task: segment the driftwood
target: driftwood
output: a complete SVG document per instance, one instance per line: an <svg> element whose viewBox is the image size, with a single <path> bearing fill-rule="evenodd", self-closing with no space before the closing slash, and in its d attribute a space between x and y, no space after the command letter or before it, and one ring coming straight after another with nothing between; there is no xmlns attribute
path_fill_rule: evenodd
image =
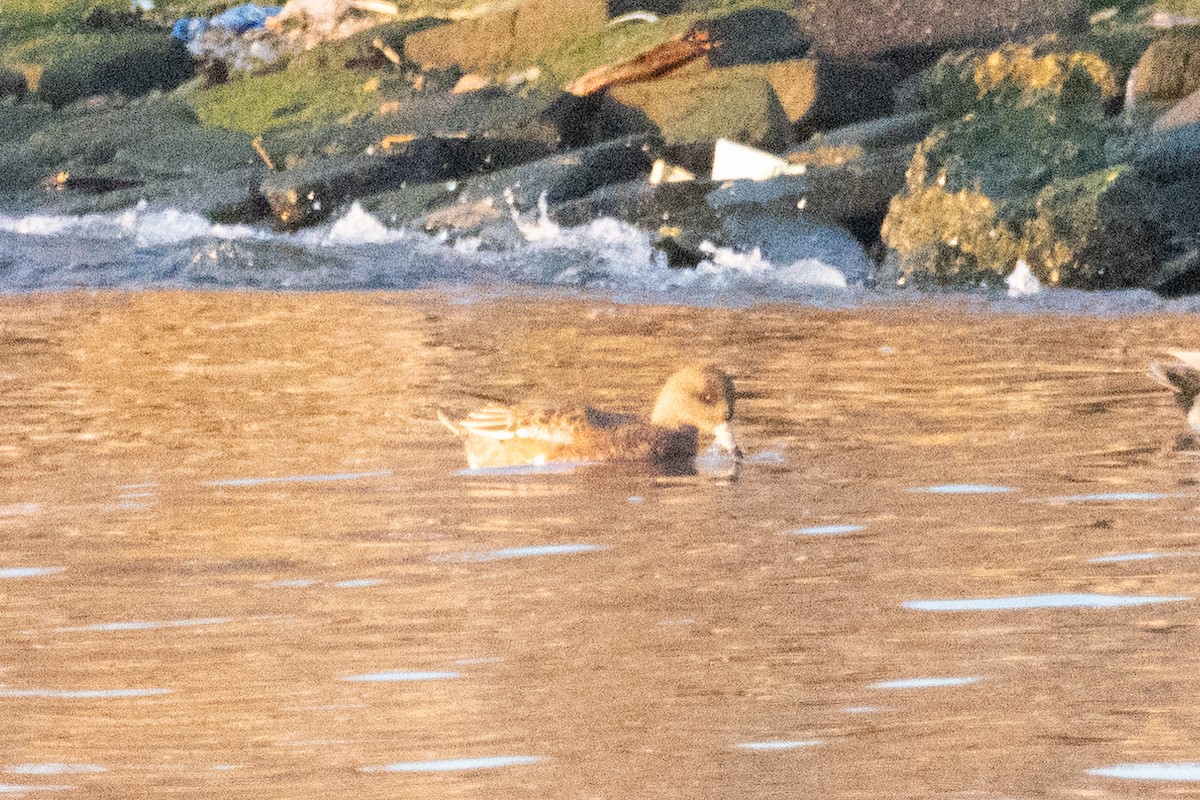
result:
<svg viewBox="0 0 1200 800"><path fill-rule="evenodd" d="M567 92L581 97L590 95L615 85L646 80L657 77L704 55L715 46L705 31L696 31L674 37L623 62L598 66L577 78L565 87Z"/></svg>

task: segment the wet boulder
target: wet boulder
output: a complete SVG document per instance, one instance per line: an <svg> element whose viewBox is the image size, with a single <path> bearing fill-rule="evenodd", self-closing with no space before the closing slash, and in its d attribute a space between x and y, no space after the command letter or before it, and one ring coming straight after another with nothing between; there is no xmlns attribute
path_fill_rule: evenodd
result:
<svg viewBox="0 0 1200 800"><path fill-rule="evenodd" d="M447 230L459 236L475 233L482 224L510 216L511 210L526 212L542 203L553 208L584 197L603 187L646 177L660 143L654 136L638 135L554 155L537 161L464 180L447 199L453 201L417 219L414 224L431 231Z"/></svg>
<svg viewBox="0 0 1200 800"><path fill-rule="evenodd" d="M784 202L771 204L748 203L724 206L717 212L721 223L723 245L741 253L758 252L778 269L806 268L825 274L824 283L839 283L832 271L840 273L843 285L861 285L871 278L874 266L860 242L846 229L837 224L800 211L792 204Z"/></svg>
<svg viewBox="0 0 1200 800"><path fill-rule="evenodd" d="M364 152L316 159L293 169L272 173L263 180L259 190L270 206L276 226L290 229L312 224L326 218L340 203L402 188L407 185L447 181L525 161L533 155L528 142L514 141L483 135L458 135L398 136Z"/></svg>

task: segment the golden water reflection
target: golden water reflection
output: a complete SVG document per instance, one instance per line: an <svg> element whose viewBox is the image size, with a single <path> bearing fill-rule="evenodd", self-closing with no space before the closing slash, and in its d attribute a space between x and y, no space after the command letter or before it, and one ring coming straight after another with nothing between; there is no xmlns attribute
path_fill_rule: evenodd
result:
<svg viewBox="0 0 1200 800"><path fill-rule="evenodd" d="M951 305L824 311L791 306L732 309L614 306L598 301L504 299L472 302L441 295L138 294L18 296L0 299L0 639L0 785L71 786L84 795L223 797L245 789L280 797L879 797L1126 796L1130 790L1196 794L1186 783L1130 784L1088 771L1121 763L1200 761L1200 685L1194 600L1132 607L934 613L903 607L904 601L1053 594L1198 597L1197 456L1175 445L1184 425L1173 403L1141 373L1163 347L1196 348L1200 320L1175 317L1098 318L984 314ZM726 365L738 381L740 439L748 457L739 479L655 476L620 467L536 475L466 474L459 444L436 422L436 411L533 396L643 412L674 365L700 357Z"/></svg>

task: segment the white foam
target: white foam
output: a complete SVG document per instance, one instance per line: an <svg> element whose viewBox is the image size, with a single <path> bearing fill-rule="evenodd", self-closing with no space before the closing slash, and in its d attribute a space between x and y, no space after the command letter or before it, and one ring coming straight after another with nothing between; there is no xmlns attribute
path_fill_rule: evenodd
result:
<svg viewBox="0 0 1200 800"><path fill-rule="evenodd" d="M699 247L708 257L694 268L697 276L711 276L714 284L721 287L741 282L790 286L817 286L843 289L847 287L846 278L840 270L817 259L803 259L779 268L762 255L758 247L746 254L730 248L716 246L706 240Z"/></svg>
<svg viewBox="0 0 1200 800"><path fill-rule="evenodd" d="M1042 288L1040 282L1031 270L1024 258L1018 259L1013 270L1005 280L1008 290L1008 297L1022 297L1037 294Z"/></svg>
<svg viewBox="0 0 1200 800"><path fill-rule="evenodd" d="M377 244L397 241L405 237L404 231L389 229L380 221L362 208L358 202L354 202L346 213L332 225L325 237L325 244Z"/></svg>
<svg viewBox="0 0 1200 800"><path fill-rule="evenodd" d="M148 248L177 243L199 238L240 239L267 235L248 226L214 224L199 214L175 208L150 209L143 200L135 207L111 214L90 214L81 216L32 214L21 217L0 216L0 231L22 235L51 237L69 235L100 239L130 240L138 248Z"/></svg>
<svg viewBox="0 0 1200 800"><path fill-rule="evenodd" d="M531 221L527 221L516 207L514 195L511 189L505 188L504 197L510 209L511 216L518 230L528 242L537 242L554 240L559 238L563 229L556 223L549 219L547 194L544 190L539 196L536 217Z"/></svg>

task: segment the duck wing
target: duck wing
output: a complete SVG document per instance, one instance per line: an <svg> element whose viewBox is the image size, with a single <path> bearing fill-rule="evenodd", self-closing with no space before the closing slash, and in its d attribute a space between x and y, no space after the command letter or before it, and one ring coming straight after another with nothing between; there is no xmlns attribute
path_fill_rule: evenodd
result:
<svg viewBox="0 0 1200 800"><path fill-rule="evenodd" d="M520 409L493 404L473 411L457 425L467 433L496 440L523 439L565 444L574 440L577 420L571 415L545 408Z"/></svg>
<svg viewBox="0 0 1200 800"><path fill-rule="evenodd" d="M589 406L584 409L584 417L590 427L598 429L614 429L624 426L635 424L644 424L643 420L633 415L605 411Z"/></svg>

